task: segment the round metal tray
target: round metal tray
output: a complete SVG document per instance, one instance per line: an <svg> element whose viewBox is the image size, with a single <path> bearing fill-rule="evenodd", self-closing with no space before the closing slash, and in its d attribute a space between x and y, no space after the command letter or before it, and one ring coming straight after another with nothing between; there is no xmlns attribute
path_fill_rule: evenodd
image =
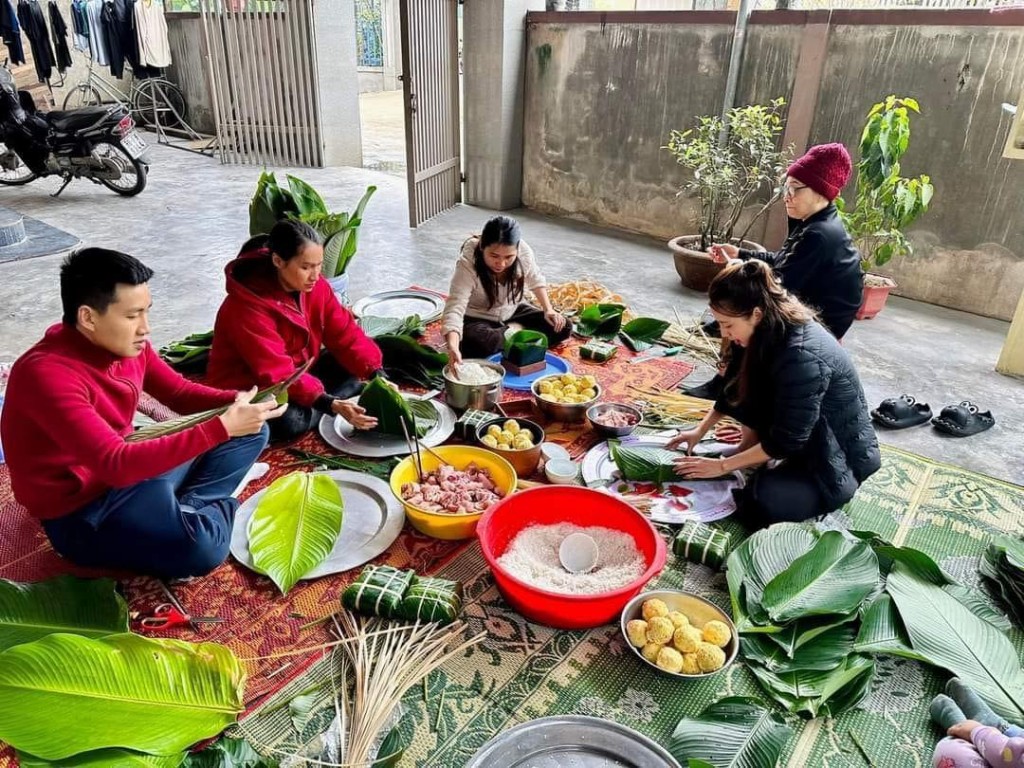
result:
<svg viewBox="0 0 1024 768"><path fill-rule="evenodd" d="M498 735L482 747L465 768L679 768L679 764L665 749L649 738L629 728L607 720L582 716L556 716L526 722Z"/></svg>
<svg viewBox="0 0 1024 768"><path fill-rule="evenodd" d="M357 318L368 315L403 318L417 313L425 324L432 322L441 316L445 302L444 297L435 293L413 289L386 291L372 294L356 301L351 310Z"/></svg>

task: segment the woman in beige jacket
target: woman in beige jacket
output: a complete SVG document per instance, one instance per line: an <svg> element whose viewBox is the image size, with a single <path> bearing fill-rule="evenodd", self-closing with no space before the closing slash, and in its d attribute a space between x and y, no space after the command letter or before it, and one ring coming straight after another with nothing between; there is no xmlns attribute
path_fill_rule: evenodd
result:
<svg viewBox="0 0 1024 768"><path fill-rule="evenodd" d="M508 216L496 216L487 222L480 236L469 238L464 244L452 278L444 311L442 327L450 358L456 365L466 358L484 358L502 350L506 333L510 328L540 331L548 337L549 346L554 346L569 338L571 325L564 316L554 310L547 295L545 278L538 268L532 248L521 238L520 225ZM523 301L526 290L531 291L540 305L539 309Z"/></svg>

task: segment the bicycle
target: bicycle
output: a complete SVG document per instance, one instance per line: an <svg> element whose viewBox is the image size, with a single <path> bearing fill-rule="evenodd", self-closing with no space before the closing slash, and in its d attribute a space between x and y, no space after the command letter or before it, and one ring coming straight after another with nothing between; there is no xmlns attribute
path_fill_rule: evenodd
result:
<svg viewBox="0 0 1024 768"><path fill-rule="evenodd" d="M185 99L179 87L162 76L140 79L133 74L127 97L116 86L96 72L90 62L86 79L71 89L63 101L62 110L70 110L80 107L114 103L123 105L139 125L146 126L158 125L164 129L187 128Z"/></svg>

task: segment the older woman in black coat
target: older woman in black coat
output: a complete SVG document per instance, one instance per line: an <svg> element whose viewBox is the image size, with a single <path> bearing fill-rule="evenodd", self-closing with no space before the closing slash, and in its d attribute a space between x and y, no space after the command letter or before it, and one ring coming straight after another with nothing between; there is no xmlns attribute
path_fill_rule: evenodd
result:
<svg viewBox="0 0 1024 768"><path fill-rule="evenodd" d="M713 478L740 469L757 468L738 500L738 518L750 527L762 527L781 521L801 521L834 511L850 500L862 482L880 467L880 452L858 375L844 348L815 319L813 312L787 292L764 261L731 264L712 281L709 291L710 309L734 351L723 394L699 426L681 434L669 444L691 448L725 415L733 415L745 428L737 453L720 459L687 456L677 461L677 472L688 478Z"/></svg>

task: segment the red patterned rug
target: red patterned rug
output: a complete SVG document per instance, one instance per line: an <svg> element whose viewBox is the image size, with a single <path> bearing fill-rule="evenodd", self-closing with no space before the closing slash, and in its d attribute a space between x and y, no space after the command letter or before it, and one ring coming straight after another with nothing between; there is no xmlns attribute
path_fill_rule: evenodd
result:
<svg viewBox="0 0 1024 768"><path fill-rule="evenodd" d="M200 625L200 631L176 630L166 636L189 640L215 641L228 645L246 664L249 674L245 703L252 708L301 673L317 658L317 652L288 656L289 651L312 647L330 640L325 624L302 630L302 625L336 611L341 592L359 571L353 571L297 585L287 596L281 596L268 579L256 574L230 560L208 576L173 588L185 610L225 619L224 623ZM52 550L41 527L13 498L7 465L0 465L0 578L34 582L68 572L84 576L108 575L71 566ZM634 366L626 361L635 355L623 349L607 364L595 365L579 359L579 341L572 340L556 351L570 361L574 371L595 374L608 400L627 401L633 399L632 386L674 387L695 368L686 361L658 359ZM447 542L426 537L407 527L388 551L375 561L428 574L436 572L467 546L476 546L475 541ZM271 448L260 459L270 464L271 471L257 483L251 484L243 497L262 488L292 470L286 467L296 461L287 448L297 448L311 452L337 454L316 434L309 434L290 445ZM156 581L145 577L126 577L121 582L131 610L147 611L165 600ZM566 447L578 458L597 441L586 425L546 424L548 439ZM0 768L16 765L9 751L0 751ZM432 326L425 341L437 343L440 333ZM505 401L528 398L530 393L507 393Z"/></svg>

